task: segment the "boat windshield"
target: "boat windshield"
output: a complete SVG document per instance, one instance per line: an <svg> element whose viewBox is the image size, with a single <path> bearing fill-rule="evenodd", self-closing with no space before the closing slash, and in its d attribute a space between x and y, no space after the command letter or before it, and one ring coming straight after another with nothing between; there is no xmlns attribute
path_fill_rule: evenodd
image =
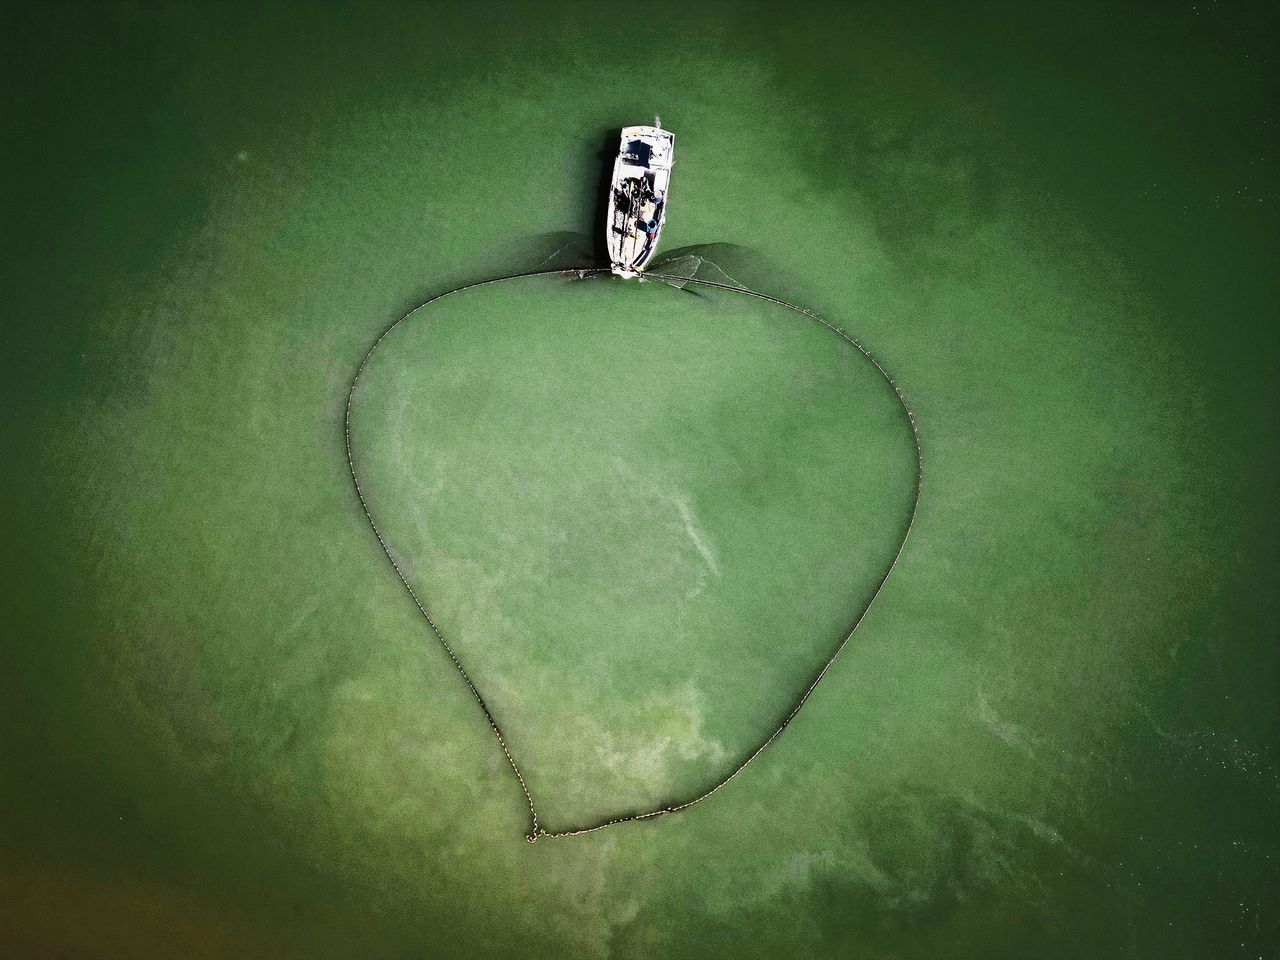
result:
<svg viewBox="0 0 1280 960"><path fill-rule="evenodd" d="M640 166L648 168L652 150L650 144L642 140L631 140L627 147L626 153L630 161Z"/></svg>

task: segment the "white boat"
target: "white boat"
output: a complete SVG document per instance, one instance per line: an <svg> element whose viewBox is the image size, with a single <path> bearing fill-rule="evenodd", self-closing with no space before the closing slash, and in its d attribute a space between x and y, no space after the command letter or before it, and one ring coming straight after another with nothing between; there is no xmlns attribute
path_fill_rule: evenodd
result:
<svg viewBox="0 0 1280 960"><path fill-rule="evenodd" d="M674 159L674 134L661 128L659 117L653 126L633 126L622 129L619 153L614 165L606 227L607 242L613 273L623 277L635 277L641 274L654 255L665 219L667 192Z"/></svg>

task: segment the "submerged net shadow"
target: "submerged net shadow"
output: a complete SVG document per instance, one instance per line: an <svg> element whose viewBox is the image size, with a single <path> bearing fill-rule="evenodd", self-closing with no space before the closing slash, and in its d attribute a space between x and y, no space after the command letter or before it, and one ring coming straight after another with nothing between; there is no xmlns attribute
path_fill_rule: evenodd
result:
<svg viewBox="0 0 1280 960"><path fill-rule="evenodd" d="M717 263L708 257L695 253L685 253L651 266L646 276L682 290L686 289L700 280L716 282L740 291L748 291L747 286L731 275Z"/></svg>

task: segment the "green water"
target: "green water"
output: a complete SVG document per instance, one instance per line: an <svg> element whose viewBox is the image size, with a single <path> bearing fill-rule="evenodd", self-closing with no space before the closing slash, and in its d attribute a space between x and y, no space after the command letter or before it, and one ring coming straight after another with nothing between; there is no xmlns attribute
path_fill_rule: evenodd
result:
<svg viewBox="0 0 1280 960"><path fill-rule="evenodd" d="M0 692L0 957L1274 957L1280 940L1280 656L1276 644L1277 125L1274 14L1235 4L855 7L663 5L620 19L603 6L5 5L2 47L4 469ZM787 733L724 792L682 815L529 846L525 802L478 709L387 564L356 503L342 450L342 405L356 363L381 329L424 297L464 282L567 260L592 244L608 137L658 111L678 140L665 252L694 250L739 281L811 306L863 339L897 377L919 416L928 465L922 514L902 562L864 626ZM594 279L520 281L463 295L389 339L357 401L357 445L376 515L505 725L552 828L680 797L719 775L777 719L891 558L911 498L911 440L884 382L827 330L744 297Z"/></svg>

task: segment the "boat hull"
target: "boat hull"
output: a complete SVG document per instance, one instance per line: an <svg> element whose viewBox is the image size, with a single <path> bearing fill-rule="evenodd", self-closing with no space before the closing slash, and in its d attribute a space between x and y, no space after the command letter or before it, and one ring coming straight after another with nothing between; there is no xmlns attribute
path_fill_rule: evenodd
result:
<svg viewBox="0 0 1280 960"><path fill-rule="evenodd" d="M637 126L623 128L618 156L614 164L606 226L608 249L613 273L625 277L638 277L654 257L666 215L666 202L674 156L674 134L657 126Z"/></svg>

